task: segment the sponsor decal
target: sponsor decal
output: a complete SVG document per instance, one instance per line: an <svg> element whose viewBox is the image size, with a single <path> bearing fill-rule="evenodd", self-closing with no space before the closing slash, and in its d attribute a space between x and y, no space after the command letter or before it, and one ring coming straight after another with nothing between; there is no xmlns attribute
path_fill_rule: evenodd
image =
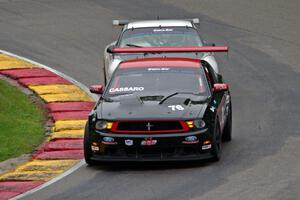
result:
<svg viewBox="0 0 300 200"><path fill-rule="evenodd" d="M115 142L111 142L101 141L102 144L109 145L117 145L119 143Z"/></svg>
<svg viewBox="0 0 300 200"><path fill-rule="evenodd" d="M197 136L188 136L184 139L187 141L196 141L198 139Z"/></svg>
<svg viewBox="0 0 300 200"><path fill-rule="evenodd" d="M149 138L145 138L145 140L142 140L141 143L142 146L152 146L157 144L157 140L154 139L153 141L152 137Z"/></svg>
<svg viewBox="0 0 300 200"><path fill-rule="evenodd" d="M106 142L114 142L114 138L110 137L103 137L103 141Z"/></svg>
<svg viewBox="0 0 300 200"><path fill-rule="evenodd" d="M215 112L215 110L216 108L212 106L211 108L210 106L210 110L213 112Z"/></svg>
<svg viewBox="0 0 300 200"><path fill-rule="evenodd" d="M170 70L170 68L148 68L148 71L165 71Z"/></svg>
<svg viewBox="0 0 300 200"><path fill-rule="evenodd" d="M160 29L153 29L153 32L170 32L174 30L170 28L162 28Z"/></svg>
<svg viewBox="0 0 300 200"><path fill-rule="evenodd" d="M226 104L229 104L230 102L230 95L226 95Z"/></svg>
<svg viewBox="0 0 300 200"><path fill-rule="evenodd" d="M183 144L195 144L199 143L199 141L197 137L198 136L187 136L186 138L185 136L185 141L182 141Z"/></svg>
<svg viewBox="0 0 300 200"><path fill-rule="evenodd" d="M180 111L184 110L184 107L180 105L170 105L167 107L171 108L172 111L179 110Z"/></svg>
<svg viewBox="0 0 300 200"><path fill-rule="evenodd" d="M114 141L114 138L110 137L103 137L103 141L101 141L102 144L109 145L117 145L118 143Z"/></svg>
<svg viewBox="0 0 300 200"><path fill-rule="evenodd" d="M99 147L97 146L91 146L92 151L99 151Z"/></svg>
<svg viewBox="0 0 300 200"><path fill-rule="evenodd" d="M204 145L202 146L202 150L206 150L211 148L211 144L207 144L209 145Z"/></svg>
<svg viewBox="0 0 300 200"><path fill-rule="evenodd" d="M195 140L197 141L182 141L182 144L195 144L199 143L199 140Z"/></svg>
<svg viewBox="0 0 300 200"><path fill-rule="evenodd" d="M125 141L125 145L128 146L132 146L133 144L133 140L129 139L126 139Z"/></svg>
<svg viewBox="0 0 300 200"><path fill-rule="evenodd" d="M121 87L119 88L110 88L109 91L110 93L123 92L128 92L143 91L144 89L144 87Z"/></svg>

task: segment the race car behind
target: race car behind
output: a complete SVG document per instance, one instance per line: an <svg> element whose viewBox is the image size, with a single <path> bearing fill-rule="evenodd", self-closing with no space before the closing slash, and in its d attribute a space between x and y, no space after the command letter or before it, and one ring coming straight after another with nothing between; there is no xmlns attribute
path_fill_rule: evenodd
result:
<svg viewBox="0 0 300 200"><path fill-rule="evenodd" d="M110 49L117 47L121 48L126 47L169 47L192 46L207 46L213 44L208 44L204 41L202 39L196 25L199 21L199 19L170 20L148 20L142 21L116 20L112 21L114 25L121 25L123 28L118 39L107 46L104 51L104 64L103 68L106 82L110 79L113 72L117 67L121 61L125 60L138 58L153 57L174 56L173 54L166 53L150 53L146 54L142 53L112 53ZM206 61L212 66L216 73L219 73L218 65L212 52L203 52L199 53L191 52L182 52L175 55L177 57L198 58Z"/></svg>

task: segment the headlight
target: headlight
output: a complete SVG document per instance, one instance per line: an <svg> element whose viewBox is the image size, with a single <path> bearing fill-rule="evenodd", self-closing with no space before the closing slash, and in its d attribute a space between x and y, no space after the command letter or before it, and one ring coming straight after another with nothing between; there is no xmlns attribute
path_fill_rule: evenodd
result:
<svg viewBox="0 0 300 200"><path fill-rule="evenodd" d="M199 129L200 129L204 128L206 124L204 123L206 122L201 119L197 119L192 122L194 122L194 126Z"/></svg>
<svg viewBox="0 0 300 200"><path fill-rule="evenodd" d="M95 128L98 130L111 129L113 124L113 122L108 122L105 120L98 120L95 125Z"/></svg>
<svg viewBox="0 0 300 200"><path fill-rule="evenodd" d="M95 128L98 130L102 130L107 128L107 121L103 120L98 120L95 125Z"/></svg>
<svg viewBox="0 0 300 200"><path fill-rule="evenodd" d="M191 129L195 128L200 129L204 128L205 126L205 122L201 119L195 119L197 120L190 121L186 121L187 126Z"/></svg>

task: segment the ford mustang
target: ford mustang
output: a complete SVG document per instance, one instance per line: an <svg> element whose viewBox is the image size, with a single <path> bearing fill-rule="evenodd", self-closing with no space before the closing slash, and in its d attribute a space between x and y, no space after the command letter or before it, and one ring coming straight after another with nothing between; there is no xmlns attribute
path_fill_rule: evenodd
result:
<svg viewBox="0 0 300 200"><path fill-rule="evenodd" d="M221 75L216 73L209 63L203 60L192 58L166 57L145 58L123 61L119 64L106 87L99 85L91 86L90 91L101 95L99 100L89 116L84 135L84 153L85 161L91 165L95 164L99 161L161 161L211 159L218 161L221 155L222 141L231 141L232 116L231 99L228 84L224 83ZM160 47L154 48L114 48L113 52L169 52L194 51L198 52L205 51L227 51L227 47L182 47L164 48Z"/></svg>

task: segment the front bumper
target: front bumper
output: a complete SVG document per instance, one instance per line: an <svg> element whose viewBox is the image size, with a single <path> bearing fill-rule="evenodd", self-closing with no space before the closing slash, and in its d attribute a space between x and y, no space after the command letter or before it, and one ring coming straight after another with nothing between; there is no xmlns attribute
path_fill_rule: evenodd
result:
<svg viewBox="0 0 300 200"><path fill-rule="evenodd" d="M106 133L98 131L92 134L91 149L92 147L93 153L92 160L103 161L176 161L197 160L210 158L211 144L204 144L205 141L211 141L211 136L207 129L185 133L141 135L143 134L120 134Z"/></svg>

